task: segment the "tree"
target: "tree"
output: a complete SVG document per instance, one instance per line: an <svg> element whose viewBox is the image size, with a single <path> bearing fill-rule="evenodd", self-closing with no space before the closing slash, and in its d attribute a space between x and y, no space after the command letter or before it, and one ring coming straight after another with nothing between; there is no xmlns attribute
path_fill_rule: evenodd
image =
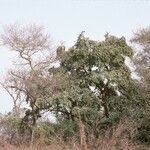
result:
<svg viewBox="0 0 150 150"><path fill-rule="evenodd" d="M48 35L44 33L43 28L40 26L32 25L28 26L24 26L10 25L5 28L4 31L5 32L1 35L2 43L5 47L6 46L12 51L16 52L19 57L20 61L16 64L15 65L16 69L10 71L8 77L2 85L9 93L15 102L19 97L22 101L24 98L29 105L30 109L27 110L25 116L22 121L21 127L23 130L24 126L24 125L28 126L28 129L30 129L31 135L31 145L33 142L33 134L37 119L40 117L40 109L38 105L39 101L43 101L45 99L45 95L46 89L49 85L49 80L47 72L47 67L51 66L51 64L55 61L54 56L50 47L51 43L50 39ZM15 98L16 93L17 97Z"/></svg>
<svg viewBox="0 0 150 150"><path fill-rule="evenodd" d="M134 35L134 36L131 40L131 42L135 43L136 45L137 43L139 47L140 45L140 50L137 51L134 57L134 61L133 59L136 69L136 71L140 78L141 84L143 88L144 92L149 97L148 100L150 97L150 85L149 87L150 83L150 70L149 72L150 68L150 28L143 28L145 29L141 29L137 31Z"/></svg>
<svg viewBox="0 0 150 150"><path fill-rule="evenodd" d="M56 81L52 90L53 96L49 100L49 110L58 113L56 114L64 119L70 119L82 124L85 128L85 131L79 127L85 136L88 131L90 135L94 131L94 136L98 137L100 134L100 130L104 127L105 129L107 125L111 125L132 110L132 111L137 107L135 107L139 102L134 95L135 89L135 83L131 77L131 72L125 63L126 56L127 57L131 58L133 54L131 47L127 45L124 37L120 38L108 35L109 34L105 35L105 40L101 42L97 41L91 40L85 37L83 33L81 33L78 38L76 43L72 47L67 50L62 46L58 47L57 52L57 57L60 62L60 67L56 68L50 68L49 71L52 76L52 80Z"/></svg>
<svg viewBox="0 0 150 150"><path fill-rule="evenodd" d="M133 61L135 67L135 71L140 78L139 79L140 91L141 91L140 93L144 99L145 106L141 108L140 115L138 118L138 131L136 136L138 140L139 140L143 143L147 143L148 144L150 143L150 139L149 134L150 134L150 130L149 126L150 126L149 122L150 122L149 118L150 102L150 27L147 28L139 29L134 35L132 39L130 41L138 46L138 51L136 48L136 52L134 56Z"/></svg>

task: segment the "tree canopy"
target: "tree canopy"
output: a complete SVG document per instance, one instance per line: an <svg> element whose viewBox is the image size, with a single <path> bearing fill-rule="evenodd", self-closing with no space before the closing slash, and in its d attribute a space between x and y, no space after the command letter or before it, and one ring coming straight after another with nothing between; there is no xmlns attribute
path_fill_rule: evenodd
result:
<svg viewBox="0 0 150 150"><path fill-rule="evenodd" d="M93 40L85 36L85 32L81 32L74 45L67 49L64 45L60 45L54 50L51 49L51 43L48 35L44 33L42 27L32 25L24 27L12 26L7 27L1 37L3 45L16 52L19 58L19 63L15 65L15 69L10 70L5 80L1 84L11 96L13 98L15 115L13 118L16 126L15 131L22 141L23 139L33 145L35 137L38 137L40 133L38 132L39 126L41 129L48 138L58 138L63 132L63 141L74 135L80 138L80 143L83 149L87 149L87 142L94 138L94 140L98 139L106 133L107 129L112 129L116 126L123 120L130 120L133 124L137 123L136 131L142 129L144 132L147 126L143 129L142 125L144 121L140 118L145 118L149 108L147 105L148 101L147 99L148 93L145 89L149 90L148 87L149 79L147 74L149 65L149 58L148 54L149 46L147 31L143 35L143 31L136 34L132 41L142 45L143 53L134 54L133 48L129 45L124 37L119 38L109 34L106 34L103 41ZM142 84L138 81L132 78L131 71L125 62L127 58L134 61L138 72L142 80ZM56 121L54 124L48 121L43 122L40 120L45 112L48 112L55 117ZM28 108L25 109L23 118L19 113L19 109L22 102L28 103ZM7 121L12 117L13 113L7 116L6 122L8 130L11 130L14 125L8 126ZM131 129L127 126L126 134L131 138ZM143 136L143 132L139 132L138 133L139 140ZM109 133L113 136L113 131ZM17 120L17 116L21 118ZM148 139L144 134L145 139Z"/></svg>

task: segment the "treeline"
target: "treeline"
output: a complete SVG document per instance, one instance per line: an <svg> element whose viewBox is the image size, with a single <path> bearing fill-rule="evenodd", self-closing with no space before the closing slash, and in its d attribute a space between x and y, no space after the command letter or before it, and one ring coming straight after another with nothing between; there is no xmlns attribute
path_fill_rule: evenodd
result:
<svg viewBox="0 0 150 150"><path fill-rule="evenodd" d="M140 145L145 146L150 144L150 79L150 28L142 29L138 30L133 36L129 45L124 37L119 38L106 33L104 41L96 41L86 37L82 31L74 45L68 49L64 45L60 45L54 48L49 35L45 33L42 27L34 25L24 26L11 25L6 27L1 35L1 44L15 53L18 58L14 64L14 68L9 70L5 77L1 81L1 85L8 93L11 97L14 105L12 111L5 115L2 115L0 120L1 136L5 138L7 142L17 147L20 145L32 146L38 143L41 145L50 145L54 144L61 145L63 149L80 149L85 150L89 149L114 150L136 149ZM135 77L132 77L132 73L129 67L134 69ZM126 59L130 60L130 64L127 66ZM56 121L51 121L52 116ZM45 114L49 114L45 120ZM138 49L135 48L135 44L138 46Z"/></svg>

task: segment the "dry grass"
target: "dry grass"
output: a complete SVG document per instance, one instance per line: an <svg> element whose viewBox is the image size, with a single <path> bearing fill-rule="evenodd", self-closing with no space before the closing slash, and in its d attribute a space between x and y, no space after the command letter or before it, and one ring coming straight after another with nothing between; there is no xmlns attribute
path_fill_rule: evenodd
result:
<svg viewBox="0 0 150 150"><path fill-rule="evenodd" d="M125 127L125 123L120 122L117 126L110 130L105 133L105 136L104 136L100 138L93 144L92 145L90 149L93 150L135 150L136 148L135 144L134 144L129 140L127 135L124 132Z"/></svg>
<svg viewBox="0 0 150 150"><path fill-rule="evenodd" d="M150 147L148 146L138 145L138 146L132 143L125 134L122 134L124 129L124 123L120 123L116 128L114 128L112 133L111 138L109 132L106 133L104 137L100 138L99 139L94 141L94 144L93 142L89 142L87 143L88 147L87 150L150 150ZM86 150L82 148L81 149L78 143L73 140L68 143L65 143L61 141L52 143L53 144L49 145L44 144L44 140L45 139L41 138L31 147L28 147L24 145L21 145L17 147L10 144L3 138L0 137L0 150Z"/></svg>
<svg viewBox="0 0 150 150"><path fill-rule="evenodd" d="M10 144L8 143L4 137L0 137L0 150L13 150L15 148Z"/></svg>
<svg viewBox="0 0 150 150"><path fill-rule="evenodd" d="M25 145L15 146L8 143L4 138L0 138L0 150L80 150L79 146L74 142L70 143L62 143L64 142L58 143L52 143L51 145L47 145L40 142L42 141L40 141L32 146L28 147L30 146Z"/></svg>
<svg viewBox="0 0 150 150"><path fill-rule="evenodd" d="M124 139L118 140L122 142L117 144L119 144L120 145L116 145L117 143L119 141L115 141L115 139L109 139L111 140L107 139L108 140L104 139L102 139L104 140L99 140L98 143L97 148L96 146L94 147L89 148L88 150L150 150L150 147L141 145L139 146L135 146L131 145L127 139ZM9 144L4 143L3 145L0 145L0 150L84 150L78 147L80 146L78 146L74 144L70 145L69 143L69 145L65 144L67 145L61 144L52 144L48 146L46 145L35 145L32 147L28 147L23 145L18 147L13 146Z"/></svg>

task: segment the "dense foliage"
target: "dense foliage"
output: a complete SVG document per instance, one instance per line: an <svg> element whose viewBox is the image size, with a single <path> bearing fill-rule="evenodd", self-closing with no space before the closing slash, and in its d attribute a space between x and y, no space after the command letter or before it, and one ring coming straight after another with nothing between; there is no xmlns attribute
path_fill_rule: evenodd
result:
<svg viewBox="0 0 150 150"><path fill-rule="evenodd" d="M50 47L49 37L43 33L43 29L35 26L30 27L9 27L2 36L2 43L17 53L20 59L19 65L14 70L10 70L7 77L1 84L13 99L14 105L13 114L11 111L8 116L1 119L1 126L6 125L8 133L12 142L16 144L22 141L27 144L32 144L42 137L47 145L53 142L66 142L73 141L81 145L81 149L87 149L87 146L96 145L96 141L102 138L105 139L107 133L109 138L113 137L117 129L123 121L125 121L117 138L124 138L124 134L132 143L137 141L149 143L150 141L149 132L150 134L148 113L149 109L149 44L149 30L143 30L136 34L132 41L142 45L143 51L135 55L132 47L128 45L124 37L118 38L106 33L104 41L95 41L85 37L83 32L79 35L75 44L68 49L63 45L57 47L56 53L52 55ZM131 71L125 62L127 58L133 61L136 67L136 71L142 80L136 80L132 78ZM28 104L26 109L21 109L21 104L17 105L18 101ZM45 111L49 114L47 119L44 118ZM52 115L55 119L55 122L50 122ZM20 114L18 109L23 110Z"/></svg>

